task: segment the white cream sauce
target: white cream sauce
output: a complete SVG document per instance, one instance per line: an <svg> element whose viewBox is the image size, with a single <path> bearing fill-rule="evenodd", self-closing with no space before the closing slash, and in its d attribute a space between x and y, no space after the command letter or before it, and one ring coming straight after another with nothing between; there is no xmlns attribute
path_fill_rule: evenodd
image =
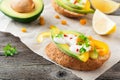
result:
<svg viewBox="0 0 120 80"><path fill-rule="evenodd" d="M89 47L87 47L83 44L84 45L77 45L77 37L76 36L72 34L69 34L65 35L65 33L63 37L55 37L53 40L57 43L64 44L68 44L69 46L70 51L71 51L76 54L80 54L80 51L79 51L82 47L86 49L86 53L87 52L91 49L90 45Z"/></svg>
<svg viewBox="0 0 120 80"><path fill-rule="evenodd" d="M80 2L76 2L76 0L70 0L71 3L73 3L73 4L83 4L83 5L86 4L87 0L81 0ZM76 3L75 2L76 2Z"/></svg>

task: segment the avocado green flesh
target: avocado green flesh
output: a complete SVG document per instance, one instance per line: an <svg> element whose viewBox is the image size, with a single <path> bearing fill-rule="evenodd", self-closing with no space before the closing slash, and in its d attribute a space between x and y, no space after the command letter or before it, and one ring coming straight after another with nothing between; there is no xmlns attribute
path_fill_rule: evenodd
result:
<svg viewBox="0 0 120 80"><path fill-rule="evenodd" d="M70 51L69 49L69 45L65 44L62 44L56 43L57 47L63 52L66 54L79 60L82 61L80 58L80 55L77 55L77 54Z"/></svg>
<svg viewBox="0 0 120 80"><path fill-rule="evenodd" d="M43 0L33 0L33 1L35 4L35 8L32 12L26 13L19 13L15 11L12 9L10 4L11 2L11 0L2 0L0 4L0 10L7 16L17 21L21 22L26 23L36 20L40 15L43 10L44 6L43 2L41 1Z"/></svg>
<svg viewBox="0 0 120 80"><path fill-rule="evenodd" d="M60 33L58 32L54 29L52 31L51 29L51 33L52 39L53 41L59 49L66 54L79 60L82 61L82 56L78 55L79 54L73 53L73 52L69 50L69 45L65 44L61 44L54 42L55 41L53 40L56 35L56 34ZM60 31L64 33L62 34L73 34L77 36L81 35L81 33L73 31ZM56 27L56 29L57 29L57 28Z"/></svg>
<svg viewBox="0 0 120 80"><path fill-rule="evenodd" d="M55 0L56 3L60 6L69 11L82 14L93 13L94 13L94 10L90 9L90 10L79 9L75 9L70 7L66 5L60 0Z"/></svg>
<svg viewBox="0 0 120 80"><path fill-rule="evenodd" d="M98 57L99 56L97 51L95 50L92 52L90 52L90 58L93 59L97 59Z"/></svg>
<svg viewBox="0 0 120 80"><path fill-rule="evenodd" d="M63 3L68 6L75 9L83 9L85 7L82 5L76 5L72 3L71 3L67 0L62 0Z"/></svg>
<svg viewBox="0 0 120 80"><path fill-rule="evenodd" d="M90 54L90 58L93 59L97 59L98 57L98 53L91 52L93 53Z"/></svg>

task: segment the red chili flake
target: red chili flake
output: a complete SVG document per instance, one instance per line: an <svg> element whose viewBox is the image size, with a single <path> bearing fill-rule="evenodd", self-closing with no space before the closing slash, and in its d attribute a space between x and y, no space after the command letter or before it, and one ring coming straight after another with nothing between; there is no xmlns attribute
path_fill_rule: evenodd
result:
<svg viewBox="0 0 120 80"><path fill-rule="evenodd" d="M66 33L65 35L64 33L64 37L67 37Z"/></svg>
<svg viewBox="0 0 120 80"><path fill-rule="evenodd" d="M75 5L77 2L77 0L75 0L74 3Z"/></svg>
<svg viewBox="0 0 120 80"><path fill-rule="evenodd" d="M77 53L79 50L80 49L76 49Z"/></svg>
<svg viewBox="0 0 120 80"><path fill-rule="evenodd" d="M69 39L74 39L72 37Z"/></svg>

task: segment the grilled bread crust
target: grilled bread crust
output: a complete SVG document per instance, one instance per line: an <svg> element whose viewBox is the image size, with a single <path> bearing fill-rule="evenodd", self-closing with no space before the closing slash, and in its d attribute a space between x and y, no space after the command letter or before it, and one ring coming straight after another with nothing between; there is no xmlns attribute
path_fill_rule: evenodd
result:
<svg viewBox="0 0 120 80"><path fill-rule="evenodd" d="M90 59L86 62L83 62L77 59L67 55L59 50L55 44L54 43L50 43L46 46L45 50L47 55L50 59L63 66L69 68L76 70L86 71L90 71L95 70L100 67L101 67L104 62L108 60L110 56L110 52L106 55L102 57L101 56L97 59Z"/></svg>
<svg viewBox="0 0 120 80"><path fill-rule="evenodd" d="M55 11L67 17L75 18L80 17L85 15L83 14L81 14L69 11L63 8L56 4L54 0L52 0L52 6L54 7Z"/></svg>

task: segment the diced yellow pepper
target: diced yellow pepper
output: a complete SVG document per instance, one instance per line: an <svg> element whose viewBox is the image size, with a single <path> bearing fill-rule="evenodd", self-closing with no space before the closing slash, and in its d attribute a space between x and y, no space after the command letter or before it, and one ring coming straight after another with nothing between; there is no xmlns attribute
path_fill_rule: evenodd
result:
<svg viewBox="0 0 120 80"><path fill-rule="evenodd" d="M87 62L89 58L89 54L90 53L86 52L84 53L79 56L80 60L84 61L82 62Z"/></svg>
<svg viewBox="0 0 120 80"><path fill-rule="evenodd" d="M106 56L104 55L108 54L109 50L109 48L107 44L101 41L97 40L93 40L95 46L100 56Z"/></svg>

